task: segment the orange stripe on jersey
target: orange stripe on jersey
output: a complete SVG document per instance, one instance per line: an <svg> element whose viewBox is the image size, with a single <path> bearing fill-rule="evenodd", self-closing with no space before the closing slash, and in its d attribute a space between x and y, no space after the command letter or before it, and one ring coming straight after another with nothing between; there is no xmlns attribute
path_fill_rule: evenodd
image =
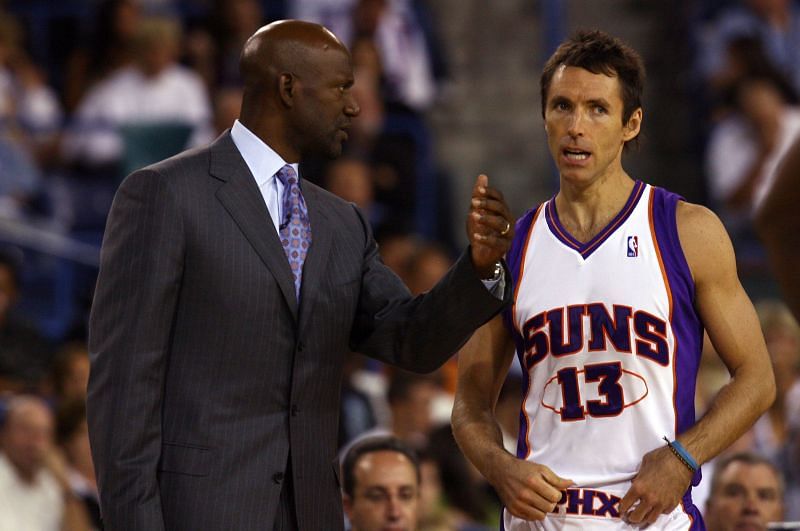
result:
<svg viewBox="0 0 800 531"><path fill-rule="evenodd" d="M668 295L669 309L669 320L672 321L673 300L670 286L666 272L655 229L654 218L654 207L655 189L651 186L649 202L649 221L652 239L655 249L663 280Z"/></svg>
<svg viewBox="0 0 800 531"><path fill-rule="evenodd" d="M567 245L576 250L580 251L580 245L575 243L574 239L571 235L567 234L559 228L558 223L556 223L551 209L555 208L554 204L555 198L553 198L548 204L547 211L546 215L550 217L551 222L551 226L557 233Z"/></svg>
<svg viewBox="0 0 800 531"><path fill-rule="evenodd" d="M532 380L529 375L526 379L527 380L527 384L521 404L521 410L526 420L526 430L525 437L527 452L524 459L528 460L532 452L532 446L530 441L531 425L531 421L529 417L526 409L527 399L531 389L532 385Z"/></svg>
<svg viewBox="0 0 800 531"><path fill-rule="evenodd" d="M658 240L656 233L654 219L654 208L655 188L651 187L649 202L649 221L651 233L663 280L668 296L670 329L672 325L673 307L673 298L669 282L662 257ZM678 349L677 336L673 333L674 346L672 354L673 394L673 410L675 422L674 432L677 437L678 429L677 392L677 376L675 359Z"/></svg>
<svg viewBox="0 0 800 531"><path fill-rule="evenodd" d="M534 227L542 210L541 204L537 209L530 224L524 245L520 257L520 264L518 277L516 286L514 288L514 292L512 300L512 306L511 313L512 323L521 337L523 337L522 332L519 328L515 317L516 315L516 304L518 292L521 285L524 273L525 261L527 254L528 247L532 237Z"/></svg>
<svg viewBox="0 0 800 531"><path fill-rule="evenodd" d="M515 287L512 302L511 315L512 325L516 328L519 335L525 339L517 324L516 315L516 304L518 292L523 280L525 263L528 247L530 243L535 225L542 210L542 204L537 209L530 224L526 237L525 244L520 255L520 265L517 283ZM529 438L531 430L531 420L528 415L525 407L532 383L529 375L527 379L528 384L525 390L521 404L521 410L526 420L526 443L527 449L526 460L530 455L532 449ZM524 352L521 357L524 359Z"/></svg>

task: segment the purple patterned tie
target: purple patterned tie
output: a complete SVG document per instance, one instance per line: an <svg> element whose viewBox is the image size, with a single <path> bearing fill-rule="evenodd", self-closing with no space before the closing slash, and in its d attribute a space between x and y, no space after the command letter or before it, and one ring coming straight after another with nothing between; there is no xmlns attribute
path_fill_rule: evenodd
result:
<svg viewBox="0 0 800 531"><path fill-rule="evenodd" d="M289 165L285 165L277 172L276 176L284 186L282 205L283 218L279 226L279 233L282 245L285 252L294 277L296 295L299 301L303 264L310 246L312 239L307 207L299 187L298 179L295 170Z"/></svg>

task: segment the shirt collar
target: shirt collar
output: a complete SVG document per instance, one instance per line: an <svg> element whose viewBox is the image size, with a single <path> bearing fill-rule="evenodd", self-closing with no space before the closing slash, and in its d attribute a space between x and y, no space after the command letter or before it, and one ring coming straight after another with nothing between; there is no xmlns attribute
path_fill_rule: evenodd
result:
<svg viewBox="0 0 800 531"><path fill-rule="evenodd" d="M231 130L231 134L233 141L246 163L260 188L267 184L283 166L287 164L280 155L245 126L237 118ZM299 177L299 163L290 164Z"/></svg>

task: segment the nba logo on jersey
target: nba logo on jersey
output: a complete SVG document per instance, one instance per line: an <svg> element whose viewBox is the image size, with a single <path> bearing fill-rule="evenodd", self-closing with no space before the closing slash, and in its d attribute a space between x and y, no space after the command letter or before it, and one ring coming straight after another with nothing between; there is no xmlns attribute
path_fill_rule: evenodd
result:
<svg viewBox="0 0 800 531"><path fill-rule="evenodd" d="M638 257L638 236L629 236L627 239L627 257Z"/></svg>

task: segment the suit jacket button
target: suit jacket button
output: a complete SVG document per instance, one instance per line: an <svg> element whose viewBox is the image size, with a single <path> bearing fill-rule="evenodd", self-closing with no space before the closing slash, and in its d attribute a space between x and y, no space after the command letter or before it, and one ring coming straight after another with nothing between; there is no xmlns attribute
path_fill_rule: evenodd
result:
<svg viewBox="0 0 800 531"><path fill-rule="evenodd" d="M279 484L283 481L284 475L283 473L279 472L274 474L273 473L272 479L274 483Z"/></svg>

